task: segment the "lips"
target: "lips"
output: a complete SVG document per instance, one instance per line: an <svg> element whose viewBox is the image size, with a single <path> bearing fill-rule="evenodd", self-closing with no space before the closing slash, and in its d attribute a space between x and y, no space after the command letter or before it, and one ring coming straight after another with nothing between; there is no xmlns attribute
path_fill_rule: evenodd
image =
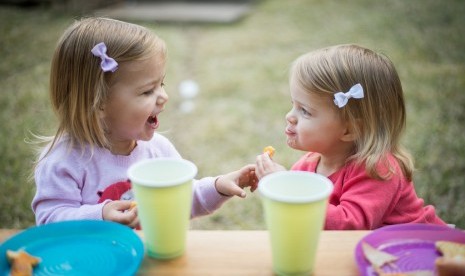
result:
<svg viewBox="0 0 465 276"><path fill-rule="evenodd" d="M297 134L292 130L290 128L286 128L285 131L286 134L290 136Z"/></svg>

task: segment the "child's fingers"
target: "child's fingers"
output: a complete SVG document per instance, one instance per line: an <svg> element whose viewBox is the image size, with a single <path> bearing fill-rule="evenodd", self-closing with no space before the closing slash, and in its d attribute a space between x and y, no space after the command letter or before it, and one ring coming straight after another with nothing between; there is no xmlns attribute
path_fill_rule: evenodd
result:
<svg viewBox="0 0 465 276"><path fill-rule="evenodd" d="M258 155L256 159L256 171L261 172L265 171L267 167L268 167L273 163L268 154L264 153L265 154Z"/></svg>
<svg viewBox="0 0 465 276"><path fill-rule="evenodd" d="M130 204L129 210L131 210L137 207L137 202L135 201L131 201Z"/></svg>
<svg viewBox="0 0 465 276"><path fill-rule="evenodd" d="M254 164L249 164L243 167L239 170L239 175L247 175L254 171L255 171L255 169L256 165Z"/></svg>
<svg viewBox="0 0 465 276"><path fill-rule="evenodd" d="M228 190L228 194L232 196L237 196L243 198L247 197L246 196L246 192L241 188L239 186L233 185Z"/></svg>
<svg viewBox="0 0 465 276"><path fill-rule="evenodd" d="M110 201L107 203L106 203L104 208L108 208L109 210L113 210L121 212L126 210L129 209L131 203L129 202L131 201L123 200L113 200L115 201Z"/></svg>
<svg viewBox="0 0 465 276"><path fill-rule="evenodd" d="M250 189L251 192L254 192L258 187L258 182L255 181L251 186Z"/></svg>
<svg viewBox="0 0 465 276"><path fill-rule="evenodd" d="M134 228L138 227L140 223L138 216L136 215L128 225L129 227Z"/></svg>
<svg viewBox="0 0 465 276"><path fill-rule="evenodd" d="M137 202L129 200L116 200L118 201L113 201L113 205L115 210L122 212L127 212L135 210L137 210Z"/></svg>
<svg viewBox="0 0 465 276"><path fill-rule="evenodd" d="M238 190L236 194L235 192L235 195L241 197L241 198L245 198L246 196L246 192L243 190L241 188L239 192Z"/></svg>
<svg viewBox="0 0 465 276"><path fill-rule="evenodd" d="M250 191L253 192L258 188L258 179L256 175L255 170L249 172L248 180L248 186L250 186Z"/></svg>

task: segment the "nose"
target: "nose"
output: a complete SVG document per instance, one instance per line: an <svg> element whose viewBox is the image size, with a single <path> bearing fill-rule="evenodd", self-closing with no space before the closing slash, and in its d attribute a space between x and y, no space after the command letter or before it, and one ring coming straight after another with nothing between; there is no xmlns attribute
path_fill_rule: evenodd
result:
<svg viewBox="0 0 465 276"><path fill-rule="evenodd" d="M294 115L293 110L295 109L291 109L286 115L286 120L291 124L296 124L297 120L297 117Z"/></svg>
<svg viewBox="0 0 465 276"><path fill-rule="evenodd" d="M160 89L160 93L157 95L156 104L157 105L163 105L167 102L169 98L164 88L163 87Z"/></svg>

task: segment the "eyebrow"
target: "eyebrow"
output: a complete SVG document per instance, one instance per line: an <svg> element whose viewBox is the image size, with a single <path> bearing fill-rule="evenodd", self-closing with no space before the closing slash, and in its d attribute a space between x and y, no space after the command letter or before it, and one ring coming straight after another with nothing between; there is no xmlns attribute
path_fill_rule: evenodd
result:
<svg viewBox="0 0 465 276"><path fill-rule="evenodd" d="M311 106L307 104L305 104L300 101L293 99L293 102L296 103L302 107L306 108L307 109L316 111L316 109Z"/></svg>
<svg viewBox="0 0 465 276"><path fill-rule="evenodd" d="M164 78L165 80L166 74L167 73L164 73L161 78L148 82L140 86L139 88L142 88L155 86L156 83L163 82Z"/></svg>

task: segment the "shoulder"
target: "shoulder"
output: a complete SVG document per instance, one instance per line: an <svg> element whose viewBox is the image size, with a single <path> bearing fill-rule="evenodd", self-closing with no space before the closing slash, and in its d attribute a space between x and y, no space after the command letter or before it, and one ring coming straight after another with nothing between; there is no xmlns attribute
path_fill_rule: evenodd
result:
<svg viewBox="0 0 465 276"><path fill-rule="evenodd" d="M58 139L52 146L52 143L48 144L41 152L39 165L40 163L61 162L66 161L70 159L73 160L77 157L86 155L86 150L83 151L77 147L71 145L70 141L66 138Z"/></svg>
<svg viewBox="0 0 465 276"><path fill-rule="evenodd" d="M309 152L304 155L292 166L291 170L311 171L314 171L318 162L320 158L320 154L313 152Z"/></svg>
<svg viewBox="0 0 465 276"><path fill-rule="evenodd" d="M392 154L388 153L382 158L376 161L375 165L375 169L377 173L381 178L376 177L370 174L370 173L365 162L357 162L356 160L352 160L347 163L344 169L346 175L352 177L356 176L371 179L376 182L385 183L397 183L404 182L405 178L399 164L399 162Z"/></svg>
<svg viewBox="0 0 465 276"><path fill-rule="evenodd" d="M51 144L47 145L43 150L40 159L35 168L36 174L60 173L73 174L72 172L76 172L82 169L83 164L82 160L85 159L90 160L91 157L89 149L80 150L82 149L71 145L67 139L59 139L51 149Z"/></svg>
<svg viewBox="0 0 465 276"><path fill-rule="evenodd" d="M380 160L377 164L377 170L381 176L388 178L387 179L391 178L398 179L402 179L402 181L405 177L402 170L400 166L399 160L393 155L391 153L387 153L384 159L384 162Z"/></svg>

